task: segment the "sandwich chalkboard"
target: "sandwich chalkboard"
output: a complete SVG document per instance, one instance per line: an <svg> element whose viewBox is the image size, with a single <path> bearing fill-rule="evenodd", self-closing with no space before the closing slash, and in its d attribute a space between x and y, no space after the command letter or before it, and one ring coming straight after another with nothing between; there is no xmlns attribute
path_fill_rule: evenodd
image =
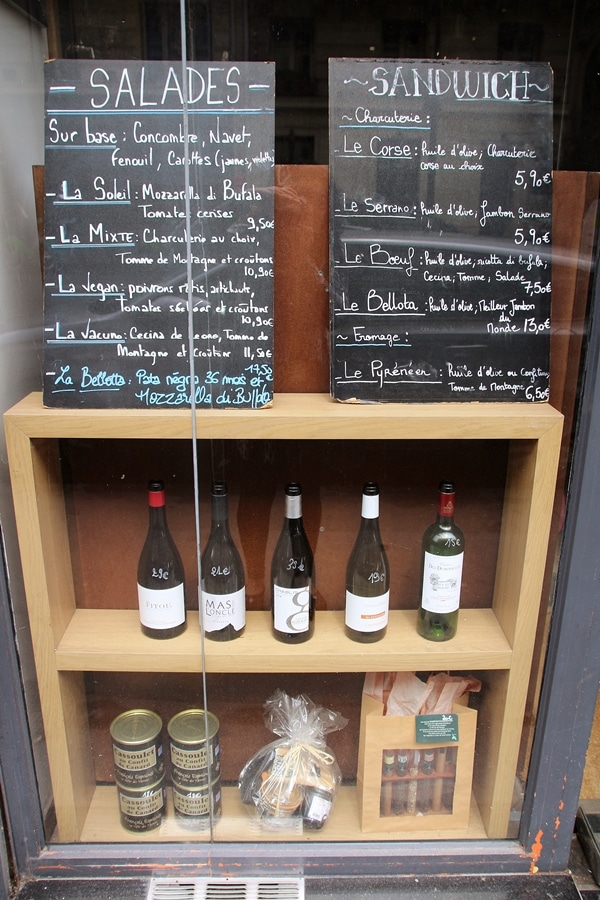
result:
<svg viewBox="0 0 600 900"><path fill-rule="evenodd" d="M331 389L335 399L350 401L540 401L548 400L551 270L552 130L552 72L546 64L483 62L330 59L330 267L332 364Z"/></svg>
<svg viewBox="0 0 600 900"><path fill-rule="evenodd" d="M47 406L70 407L164 408L171 407L259 408L272 401L273 341L273 301L274 65L265 63L189 63L183 73L181 63L59 60L46 64L45 185L44 401Z"/></svg>

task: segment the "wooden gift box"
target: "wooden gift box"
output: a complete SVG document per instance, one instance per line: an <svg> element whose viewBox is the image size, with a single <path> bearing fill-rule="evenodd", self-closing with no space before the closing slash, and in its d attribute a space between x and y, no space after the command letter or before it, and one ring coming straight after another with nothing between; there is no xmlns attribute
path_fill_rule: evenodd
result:
<svg viewBox="0 0 600 900"><path fill-rule="evenodd" d="M434 743L416 743L416 716L383 716L383 703L364 693L362 697L357 778L358 805L362 832L395 832L452 830L466 828L469 820L477 712L460 703L454 704L453 711L458 717L458 742L447 739ZM388 759L393 752L396 760L398 751L407 751L408 769L406 776L400 777L396 773L384 772L384 750ZM426 750L433 750L432 774L426 775L421 771ZM418 751L421 763L416 775L414 751Z"/></svg>

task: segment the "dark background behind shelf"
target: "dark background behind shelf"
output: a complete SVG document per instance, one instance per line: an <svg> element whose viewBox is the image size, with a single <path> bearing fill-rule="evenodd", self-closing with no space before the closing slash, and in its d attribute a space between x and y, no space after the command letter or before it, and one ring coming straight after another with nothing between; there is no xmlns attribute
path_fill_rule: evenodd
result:
<svg viewBox="0 0 600 900"><path fill-rule="evenodd" d="M484 457L477 441L419 442L350 442L346 441L237 441L199 442L202 547L210 530L209 486L212 476L226 478L230 488L230 525L246 566L248 610L269 609L269 573L271 557L283 518L283 487L286 481L298 478L303 486L304 523L315 554L318 600L315 628L319 628L319 610L344 608L345 564L359 529L361 487L365 480L379 479L381 494L381 528L392 571L391 608L417 609L419 586L420 543L423 530L435 517L438 480L453 476L457 483L457 520L465 532L467 544L462 597L463 607L489 607L493 590L506 463L506 442L487 442ZM189 443L181 441L144 441L142 452L138 441L94 441L70 441L62 444L71 482L68 503L76 593L79 607L137 608L136 565L147 528L146 481L154 471L166 477L169 526L184 558L191 619L198 615L193 498ZM346 779L355 777L362 673L273 675L208 675L208 707L221 721L223 779L235 780L248 756L274 738L263 725L262 705L276 688L307 695L315 702L341 712L350 720L347 728L331 737ZM189 706L203 706L201 675L88 674L90 722L99 782L113 779L109 729L112 718L125 709L149 706L160 714L165 724L174 713Z"/></svg>
<svg viewBox="0 0 600 900"><path fill-rule="evenodd" d="M432 59L515 60L550 63L555 74L554 169L600 170L600 139L598 117L589 113L600 104L600 8L595 0L456 0L406 0L401 4L383 0L371 0L368 5L352 0L233 0L225 4L215 0L188 0L187 58L191 60L263 60L276 62L276 162L282 164L325 164L327 160L327 62L330 57ZM173 0L53 0L48 6L50 58L110 59L181 59L179 4Z"/></svg>

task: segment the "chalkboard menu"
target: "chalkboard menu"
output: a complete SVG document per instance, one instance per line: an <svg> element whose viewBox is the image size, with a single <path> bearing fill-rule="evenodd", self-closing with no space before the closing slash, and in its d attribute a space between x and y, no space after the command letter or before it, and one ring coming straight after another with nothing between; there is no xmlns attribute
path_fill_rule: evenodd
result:
<svg viewBox="0 0 600 900"><path fill-rule="evenodd" d="M184 74L181 63L59 60L46 64L45 191L44 402L47 406L72 407L163 408L171 407L260 408L272 401L273 305L274 64L263 63L189 63Z"/></svg>
<svg viewBox="0 0 600 900"><path fill-rule="evenodd" d="M549 65L522 63L337 59L330 61L330 273L332 336L332 395L345 401L542 401L548 399L551 271L552 75Z"/></svg>

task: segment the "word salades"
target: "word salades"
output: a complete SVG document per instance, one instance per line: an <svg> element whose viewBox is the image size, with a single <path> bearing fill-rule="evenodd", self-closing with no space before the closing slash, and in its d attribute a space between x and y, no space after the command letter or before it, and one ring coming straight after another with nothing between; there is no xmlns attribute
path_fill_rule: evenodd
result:
<svg viewBox="0 0 600 900"><path fill-rule="evenodd" d="M46 64L45 186L44 403L48 406L77 407L166 408L170 407L259 408L271 403L273 378L274 118L274 65L265 63L181 63L57 60Z"/></svg>

